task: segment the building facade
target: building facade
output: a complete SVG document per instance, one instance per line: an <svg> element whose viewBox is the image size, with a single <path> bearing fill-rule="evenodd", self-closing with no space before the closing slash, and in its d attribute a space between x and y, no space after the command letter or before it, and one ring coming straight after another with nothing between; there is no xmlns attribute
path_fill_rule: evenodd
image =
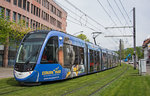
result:
<svg viewBox="0 0 150 96"><path fill-rule="evenodd" d="M61 31L66 32L66 28L67 24L66 20L67 16L67 12L63 9L57 4L52 0L0 0L0 13L2 13L3 12L5 17L6 17L12 21L16 22L17 24L20 20L24 20L27 28L28 27L29 27L35 30L38 29L52 29ZM16 52L17 50L16 45L17 47L17 43L14 43L9 46L9 50L8 65L12 66L14 63ZM0 45L0 65L1 67L3 62L4 46L2 45Z"/></svg>
<svg viewBox="0 0 150 96"><path fill-rule="evenodd" d="M3 8L5 16L9 17L10 20L16 22L20 21L21 19L25 21L26 22L26 26L35 29L39 28L46 29L53 29L61 31L66 32L66 27L67 25L66 20L67 16L67 12L64 10L57 4L52 0L1 0L0 3L0 13Z"/></svg>

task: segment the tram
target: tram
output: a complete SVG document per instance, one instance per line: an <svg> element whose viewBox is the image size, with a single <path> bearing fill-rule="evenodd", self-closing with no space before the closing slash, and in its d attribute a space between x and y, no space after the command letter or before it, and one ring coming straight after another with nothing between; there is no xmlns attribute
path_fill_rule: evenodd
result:
<svg viewBox="0 0 150 96"><path fill-rule="evenodd" d="M115 52L105 49L102 48L89 42L86 42L78 38L63 32L62 32L54 30L47 31L49 30L39 30L37 31L29 32L23 39L18 50L15 62L14 69L14 75L15 79L19 82L26 83L36 83L50 81L61 80L75 77L84 75L101 71L109 69L117 66L118 62L118 56Z"/></svg>

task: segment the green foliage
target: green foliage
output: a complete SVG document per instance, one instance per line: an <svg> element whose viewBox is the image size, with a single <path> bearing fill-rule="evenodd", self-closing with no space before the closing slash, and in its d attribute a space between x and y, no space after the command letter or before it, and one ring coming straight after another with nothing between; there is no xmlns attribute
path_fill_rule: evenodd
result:
<svg viewBox="0 0 150 96"><path fill-rule="evenodd" d="M31 29L30 28L26 28L25 26L25 22L21 20L19 23L12 22L7 19L6 19L1 16L0 19L0 42L1 44L5 44L9 42L6 42L6 39L9 38L12 40L19 41L22 39L27 32L31 31Z"/></svg>
<svg viewBox="0 0 150 96"><path fill-rule="evenodd" d="M81 34L77 36L79 38L88 42L89 42L89 40L86 35L82 34Z"/></svg>
<svg viewBox="0 0 150 96"><path fill-rule="evenodd" d="M6 42L7 37L8 39L9 34L12 30L11 25L13 23L6 21L8 20L3 19L5 18L0 17L0 43L5 44Z"/></svg>
<svg viewBox="0 0 150 96"><path fill-rule="evenodd" d="M142 59L144 57L144 53L142 47L136 47L136 54L138 57L138 59ZM128 48L124 50L125 52L125 57L129 55L127 54L129 54L133 55L134 53L134 49L132 48Z"/></svg>
<svg viewBox="0 0 150 96"><path fill-rule="evenodd" d="M144 53L142 47L136 47L136 50L138 58L140 59L144 58Z"/></svg>

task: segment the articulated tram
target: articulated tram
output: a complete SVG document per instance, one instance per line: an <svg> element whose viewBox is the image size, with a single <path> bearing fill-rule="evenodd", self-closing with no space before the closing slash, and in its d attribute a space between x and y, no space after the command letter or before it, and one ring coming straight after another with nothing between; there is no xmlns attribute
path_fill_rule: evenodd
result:
<svg viewBox="0 0 150 96"><path fill-rule="evenodd" d="M34 31L27 34L23 39L18 50L18 51L14 68L14 75L15 79L19 82L26 83L44 82L49 81L61 80L75 77L92 73L101 71L112 68L117 66L118 62L118 56L115 52L105 49L101 48L101 47L88 42L86 42L80 39L65 33L53 30L49 31L45 30L42 30L38 31Z"/></svg>

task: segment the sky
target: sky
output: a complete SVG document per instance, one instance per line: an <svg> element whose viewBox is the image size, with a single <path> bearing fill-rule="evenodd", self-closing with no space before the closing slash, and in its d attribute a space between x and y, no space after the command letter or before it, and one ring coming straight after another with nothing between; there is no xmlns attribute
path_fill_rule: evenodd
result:
<svg viewBox="0 0 150 96"><path fill-rule="evenodd" d="M67 33L72 34L79 35L81 31L87 36L90 41L90 42L94 43L92 36L92 32L102 32L96 39L97 44L104 48L110 49L113 50L118 50L119 48L119 41L121 38L124 42L124 47L127 48L133 47L133 38L131 37L106 37L104 36L109 36L128 35L132 35L133 33L133 29L131 28L118 28L104 29L107 27L114 27L129 26L133 26L133 7L135 7L136 11L136 45L138 46L142 46L143 42L146 38L150 37L150 30L149 32L150 26L150 0L54 0L55 1L68 13L67 20ZM71 4L70 4L66 1L69 1Z"/></svg>

